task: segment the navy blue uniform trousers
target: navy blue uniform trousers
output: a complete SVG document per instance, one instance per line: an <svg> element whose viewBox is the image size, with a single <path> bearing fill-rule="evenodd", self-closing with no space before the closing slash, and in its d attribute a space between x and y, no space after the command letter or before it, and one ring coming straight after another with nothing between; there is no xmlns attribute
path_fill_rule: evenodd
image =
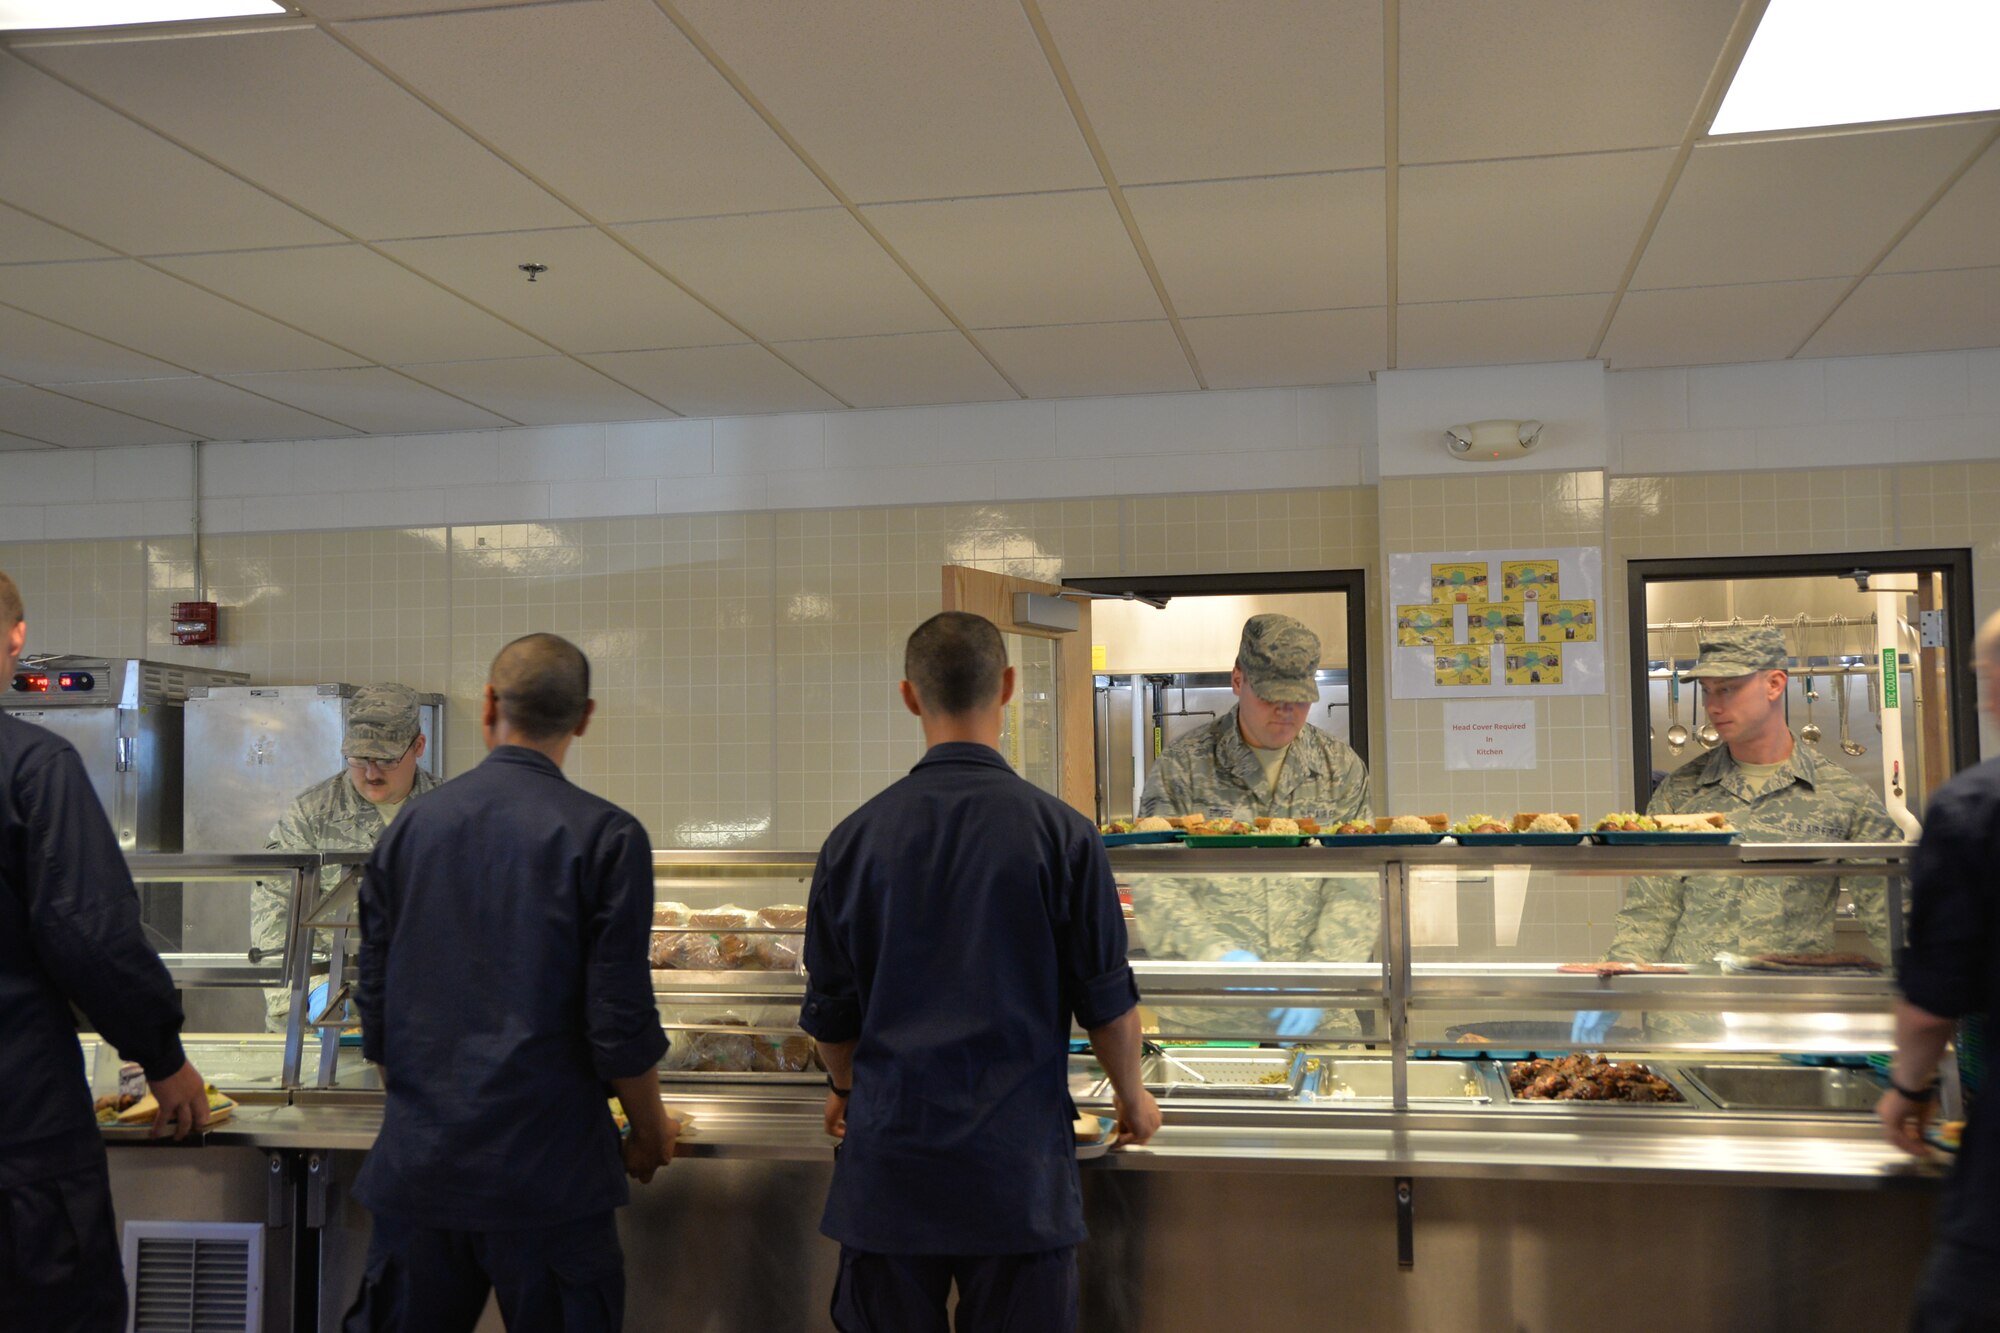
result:
<svg viewBox="0 0 2000 1333"><path fill-rule="evenodd" d="M830 1312L839 1333L951 1333L955 1322L947 1317L947 1299L954 1282L958 1288L955 1333L1073 1333L1077 1328L1079 1285L1075 1246L1015 1255L942 1256L872 1254L844 1246Z"/></svg>
<svg viewBox="0 0 2000 1333"><path fill-rule="evenodd" d="M494 1231L451 1231L416 1226L388 1216L376 1216L361 1289L344 1322L344 1333L471 1333L492 1291L508 1329L543 1333L615 1333L622 1325L624 1301L623 1261L612 1212L549 1227Z"/></svg>
<svg viewBox="0 0 2000 1333"><path fill-rule="evenodd" d="M127 1295L106 1167L101 1164L93 1168L0 1189L0 1333L125 1333Z"/></svg>

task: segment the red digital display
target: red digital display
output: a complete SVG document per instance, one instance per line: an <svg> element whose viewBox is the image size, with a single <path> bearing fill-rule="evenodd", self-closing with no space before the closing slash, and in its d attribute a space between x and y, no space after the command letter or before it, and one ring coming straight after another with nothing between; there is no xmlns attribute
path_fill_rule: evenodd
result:
<svg viewBox="0 0 2000 1333"><path fill-rule="evenodd" d="M44 673L20 673L15 678L15 689L20 692L47 693L49 688L49 677Z"/></svg>

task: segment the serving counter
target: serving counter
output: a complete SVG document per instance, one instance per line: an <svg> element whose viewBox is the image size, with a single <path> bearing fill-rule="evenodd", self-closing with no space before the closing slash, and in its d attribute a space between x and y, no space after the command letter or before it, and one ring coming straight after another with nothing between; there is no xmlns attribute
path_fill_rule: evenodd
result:
<svg viewBox="0 0 2000 1333"><path fill-rule="evenodd" d="M1536 930L1547 912L1615 898L1624 875L1716 874L1884 887L1897 922L1906 846L1119 849L1112 860L1130 904L1136 963L1154 1037L1146 1065L1167 1122L1151 1145L1086 1163L1085 1329L1573 1327L1590 1292L1644 1292L1645 1315L1697 1327L1856 1326L1900 1322L1925 1248L1940 1166L1909 1161L1878 1136L1867 1056L1890 1047L1888 975L1772 975L1712 968L1605 975L1556 971L1579 934ZM824 1081L792 1021L803 986L792 924L810 883L811 853L657 853L656 993L680 1056L661 1077L665 1102L693 1118L672 1166L621 1215L631 1293L628 1329L824 1329L837 1252L816 1230L833 1154L819 1123ZM148 1144L112 1150L122 1217L166 1205L168 1172L188 1198L260 1202L293 1306L265 1329L335 1327L356 1285L369 1222L346 1191L379 1126L380 1096L356 1049L341 1047L338 1007L295 1004L288 1034L228 1039L236 1052L261 1045L277 1086L238 1087L240 1109L193 1154ZM1344 941L1374 912L1361 956L1247 963L1151 956L1173 935L1151 916L1159 903L1185 908L1188 884L1288 895L1342 915ZM1658 1106L1529 1101L1507 1077L1516 1060L1567 1055L1571 1020L1579 1010L1617 1011L1613 1059L1644 1061L1678 1099ZM299 997L351 947L351 885L316 900L316 866L302 866L283 984ZM1109 1105L1099 1069L1081 1050L1070 1061L1079 1105ZM1319 1013L1314 1032L1280 1047L1272 1029L1285 1012ZM189 1171L217 1176L215 1189L188 1190Z"/></svg>

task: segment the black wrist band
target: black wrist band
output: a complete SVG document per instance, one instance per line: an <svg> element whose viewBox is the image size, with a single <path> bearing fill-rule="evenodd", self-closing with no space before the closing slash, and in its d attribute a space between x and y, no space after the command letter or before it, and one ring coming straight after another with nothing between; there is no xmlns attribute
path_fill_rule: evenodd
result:
<svg viewBox="0 0 2000 1333"><path fill-rule="evenodd" d="M1887 1081L1891 1090L1908 1100L1919 1103L1929 1102L1936 1095L1937 1087L1933 1084L1919 1090L1908 1089L1898 1084L1891 1075Z"/></svg>
<svg viewBox="0 0 2000 1333"><path fill-rule="evenodd" d="M836 1096L845 1099L851 1095L851 1088L845 1089L838 1087L831 1076L829 1075L827 1082L828 1089Z"/></svg>

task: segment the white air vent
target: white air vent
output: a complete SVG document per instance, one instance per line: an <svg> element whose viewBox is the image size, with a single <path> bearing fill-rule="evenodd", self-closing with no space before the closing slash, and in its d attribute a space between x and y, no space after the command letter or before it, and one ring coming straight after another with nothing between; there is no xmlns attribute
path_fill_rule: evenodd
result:
<svg viewBox="0 0 2000 1333"><path fill-rule="evenodd" d="M123 1255L132 1308L127 1333L261 1333L261 1293L264 1227L260 1224L151 1222L133 1221L124 1225Z"/></svg>

